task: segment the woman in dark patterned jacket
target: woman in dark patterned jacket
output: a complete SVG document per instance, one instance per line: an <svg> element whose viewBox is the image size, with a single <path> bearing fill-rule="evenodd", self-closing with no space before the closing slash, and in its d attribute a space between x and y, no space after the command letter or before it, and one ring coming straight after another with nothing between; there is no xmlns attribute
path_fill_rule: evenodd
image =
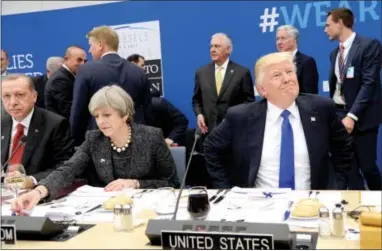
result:
<svg viewBox="0 0 382 251"><path fill-rule="evenodd" d="M44 179L40 181L35 189L19 197L13 204L14 209L31 208L43 198L47 197L51 199L55 198L62 189L72 184L76 177L91 171L98 181L98 186L105 186L105 191L115 191L127 188L156 188L169 186L178 187L179 183L176 172L176 166L170 151L164 140L161 130L156 128L132 123L134 104L131 98L123 89L116 85L104 87L94 94L89 103L89 110L96 120L99 130L88 131L84 142L70 159Z"/></svg>

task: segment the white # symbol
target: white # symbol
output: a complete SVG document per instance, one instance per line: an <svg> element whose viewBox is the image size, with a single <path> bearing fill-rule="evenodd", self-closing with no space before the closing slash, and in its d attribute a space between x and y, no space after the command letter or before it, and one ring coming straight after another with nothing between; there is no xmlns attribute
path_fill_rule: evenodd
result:
<svg viewBox="0 0 382 251"><path fill-rule="evenodd" d="M260 16L260 18L262 21L259 25L259 27L262 27L262 31L263 33L267 32L267 27L269 27L269 31L272 32L274 31L274 28L277 24L278 26L278 21L275 20L279 17L279 15L276 11L276 7L272 7L272 13L269 13L269 8L265 8L264 10L264 14Z"/></svg>

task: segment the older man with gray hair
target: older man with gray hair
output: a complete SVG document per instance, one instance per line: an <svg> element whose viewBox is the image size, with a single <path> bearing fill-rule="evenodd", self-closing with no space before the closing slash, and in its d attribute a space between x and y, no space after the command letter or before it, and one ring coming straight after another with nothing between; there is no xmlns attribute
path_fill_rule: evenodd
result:
<svg viewBox="0 0 382 251"><path fill-rule="evenodd" d="M44 97L45 87L48 80L52 75L55 72L61 67L64 61L65 60L61 57L54 56L47 58L46 65L46 73L40 76L37 76L32 78L35 86L35 88L38 94L36 104L35 103L36 106L41 108L45 108L45 103L44 105L45 99Z"/></svg>
<svg viewBox="0 0 382 251"><path fill-rule="evenodd" d="M346 189L348 180L348 172L352 157L352 148L351 139L336 113L334 102L328 98L310 94L299 94L299 87L294 63L290 52L268 54L259 59L255 65L256 87L264 99L259 102L240 105L230 108L224 120L206 139L204 145L204 152L207 164L207 169L216 188L230 188L234 186L264 188L287 188L304 190L341 189ZM233 168L224 168L224 154L227 148L232 150L235 162ZM336 174L336 186L330 179L330 161Z"/></svg>
<svg viewBox="0 0 382 251"><path fill-rule="evenodd" d="M195 76L195 83L194 94L192 100L193 108L194 112L197 117L197 125L204 135L221 123L229 107L243 103L255 101L254 93L254 89L251 75L249 69L233 62L229 58L232 52L232 41L225 33L216 33L211 37L210 55L213 62L197 70Z"/></svg>
<svg viewBox="0 0 382 251"><path fill-rule="evenodd" d="M279 52L284 52L288 51L293 53L293 60L297 68L297 76L299 84L300 89L300 93L309 93L318 94L318 85L319 77L317 67L315 60L311 57L305 54L301 53L298 49L298 44L299 32L294 26L290 25L284 25L277 28L276 42L277 48Z"/></svg>

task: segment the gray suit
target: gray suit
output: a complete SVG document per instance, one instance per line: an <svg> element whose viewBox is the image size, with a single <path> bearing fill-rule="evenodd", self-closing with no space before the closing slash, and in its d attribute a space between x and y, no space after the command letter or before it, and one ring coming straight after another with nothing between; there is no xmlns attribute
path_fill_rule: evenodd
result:
<svg viewBox="0 0 382 251"><path fill-rule="evenodd" d="M166 144L160 129L142 125L132 124L132 141L131 146L132 156L130 164L132 169L127 178L138 179L141 188L154 188L170 186L178 187L179 183L177 177L175 164L169 149ZM55 198L62 189L72 184L76 177L90 171L105 185L116 179L113 173L112 149L110 145L110 139L106 137L98 130L93 130L86 133L85 140L70 160L66 161L62 166L58 168L42 181L38 183L47 187L49 191L49 199Z"/></svg>

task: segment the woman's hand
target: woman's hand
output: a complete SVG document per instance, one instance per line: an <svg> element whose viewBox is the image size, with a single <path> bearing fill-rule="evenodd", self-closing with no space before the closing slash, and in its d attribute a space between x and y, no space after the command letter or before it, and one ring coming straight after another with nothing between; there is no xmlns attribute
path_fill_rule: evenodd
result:
<svg viewBox="0 0 382 251"><path fill-rule="evenodd" d="M104 190L107 192L114 191L119 191L126 188L139 188L139 184L138 180L126 179L118 179L111 182L106 186Z"/></svg>
<svg viewBox="0 0 382 251"><path fill-rule="evenodd" d="M12 201L11 203L11 207L13 211L17 213L21 213L22 210L30 210L42 199L41 194L40 192L36 190L33 190L31 191L21 195L17 198Z"/></svg>

